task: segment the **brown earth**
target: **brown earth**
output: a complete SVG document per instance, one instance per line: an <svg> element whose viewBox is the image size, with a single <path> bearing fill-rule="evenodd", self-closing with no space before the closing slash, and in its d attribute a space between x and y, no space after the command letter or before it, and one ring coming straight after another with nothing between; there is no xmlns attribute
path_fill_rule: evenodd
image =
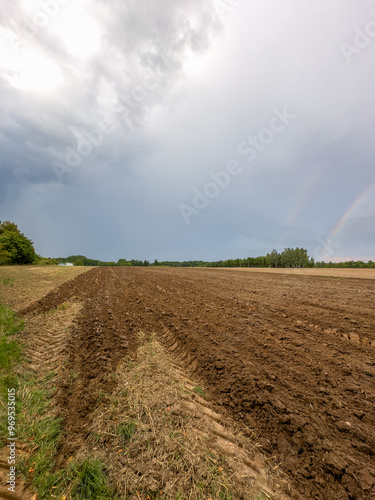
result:
<svg viewBox="0 0 375 500"><path fill-rule="evenodd" d="M64 410L65 426L68 435L60 454L61 464L65 463L82 444L87 435L88 417L94 409L102 393L110 392L116 384L111 376L120 361L125 357L135 353L136 347L135 335L131 334L135 325L129 321L129 312L122 306L128 302L126 290L111 269L99 268L89 271L65 283L48 294L34 304L20 311L24 316L32 312L46 312L65 302L75 300L83 301L82 311L74 321L66 348L66 375L63 379L56 397L57 405Z"/></svg>
<svg viewBox="0 0 375 500"><path fill-rule="evenodd" d="M135 328L130 335L137 339L137 349L132 348L105 369L105 379L96 378L90 389L91 401L87 397L85 389L87 370L77 370L76 361L80 364L81 353L74 350L74 336L81 327L87 332L83 322L82 311L96 307L95 295L90 278L82 276L79 281L71 282L34 306L24 309L25 327L20 340L26 345L25 354L29 367L39 379L49 378L49 386L59 387L49 405L52 410L51 416L65 416L65 437L59 451L57 465L64 467L67 461L94 457L104 462L110 471L109 480L123 496L130 499L163 498L217 499L228 498L250 500L262 498L290 498L291 487L287 476L261 452L253 431L239 427L234 420L212 409L215 403L199 396L205 391L199 378L190 376L189 365L186 370L187 354L166 332L162 340L169 348L162 347L154 334ZM134 421L137 431L131 439L125 442L119 429ZM22 297L23 290L19 280L15 280L13 295ZM103 283L107 296L113 290L112 281L104 279ZM22 276L32 287L35 274ZM28 446L26 456L31 464L33 446ZM91 357L99 355L94 344L90 353ZM32 498L24 492L20 498ZM20 272L28 274L23 268Z"/></svg>
<svg viewBox="0 0 375 500"><path fill-rule="evenodd" d="M290 274L304 276L321 276L339 278L352 278L375 279L375 268L215 268L218 271L222 270L227 272L233 270L254 273Z"/></svg>
<svg viewBox="0 0 375 500"><path fill-rule="evenodd" d="M210 397L244 426L255 428L264 450L276 459L292 480L296 497L320 499L375 499L375 386L375 352L374 281L365 279L333 279L322 277L250 272L239 270L181 269L99 268L93 269L56 289L32 306L23 310L23 314L45 311L76 297L85 303L66 349L69 361L78 378L60 388L59 401L66 414L66 427L70 434L61 455L66 458L76 449L87 429L87 420L102 390L108 392L114 384L110 376L122 359L137 352L137 331L154 332L169 350L177 345L185 352L186 363L204 380Z"/></svg>

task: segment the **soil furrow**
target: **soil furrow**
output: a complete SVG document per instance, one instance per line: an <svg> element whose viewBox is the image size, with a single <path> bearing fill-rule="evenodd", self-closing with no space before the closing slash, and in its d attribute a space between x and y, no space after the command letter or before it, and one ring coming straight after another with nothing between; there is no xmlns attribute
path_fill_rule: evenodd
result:
<svg viewBox="0 0 375 500"><path fill-rule="evenodd" d="M346 296L351 293L352 301L346 308L347 317L356 322L359 337L368 335L367 330L374 325L374 318L369 313L363 328L357 318L364 309L370 310L370 304L364 303L363 296L372 296L373 280L344 280L327 285L324 278L257 276L239 272L220 275L221 271L169 270L116 270L137 298L137 306L133 313L137 318L137 325L142 328L145 321L149 322L151 309L154 329L162 336L166 326L170 334L165 346L177 352L184 350L187 366L193 358L197 361L197 374L204 378L216 402L229 410L238 420L256 427L264 449L271 454L276 453L282 467L293 476L295 488L302 498L342 499L370 497L375 484L375 466L373 452L375 443L374 394L372 374L374 349L371 345L351 341L334 332L321 329L333 328L342 334L350 334L351 327L341 313L337 317L331 312L341 308ZM306 309L306 298L319 296L322 307ZM283 289L293 296L293 301L288 297L278 304ZM323 315L326 300L330 301L329 318ZM275 307L283 307L289 314L275 314ZM251 301L255 291L258 302ZM353 292L359 288L360 298ZM244 322L252 323L250 329ZM319 325L319 330L310 325Z"/></svg>
<svg viewBox="0 0 375 500"><path fill-rule="evenodd" d="M76 375L61 384L58 401L66 416L65 424L70 436L61 452L66 460L79 446L86 435L91 414L102 392L110 392L114 384L111 377L120 361L136 352L138 331L155 332L182 375L203 380L214 409L227 412L242 425L255 430L263 448L291 478L295 493L298 497L331 500L367 499L375 497L375 365L374 361L375 321L373 312L374 280L342 279L218 270L174 269L99 268L92 270L63 285L23 312L47 311L76 296L84 303L67 344L68 367Z"/></svg>

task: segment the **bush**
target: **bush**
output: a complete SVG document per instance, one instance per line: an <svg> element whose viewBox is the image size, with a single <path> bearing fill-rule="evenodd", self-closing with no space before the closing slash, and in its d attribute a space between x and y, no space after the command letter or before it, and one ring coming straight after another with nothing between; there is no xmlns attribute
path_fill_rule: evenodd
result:
<svg viewBox="0 0 375 500"><path fill-rule="evenodd" d="M84 266L84 263L82 258L77 258L77 259L73 261L74 266Z"/></svg>
<svg viewBox="0 0 375 500"><path fill-rule="evenodd" d="M58 265L58 261L54 259L48 258L46 258L40 257L38 261L36 263L39 265Z"/></svg>

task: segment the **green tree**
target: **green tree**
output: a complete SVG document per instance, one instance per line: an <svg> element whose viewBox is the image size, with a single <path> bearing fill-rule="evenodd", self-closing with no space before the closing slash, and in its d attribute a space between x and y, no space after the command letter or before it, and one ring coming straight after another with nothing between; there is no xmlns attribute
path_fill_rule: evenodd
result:
<svg viewBox="0 0 375 500"><path fill-rule="evenodd" d="M7 265L11 264L11 257L10 253L6 250L2 244L0 242L0 265Z"/></svg>
<svg viewBox="0 0 375 500"><path fill-rule="evenodd" d="M119 266L131 266L131 263L129 262L125 259L119 259L116 265Z"/></svg>
<svg viewBox="0 0 375 500"><path fill-rule="evenodd" d="M275 249L269 254L267 254L266 259L268 262L269 267L279 267L281 262L281 257L279 253L278 253L276 249ZM260 258L257 259L259 259L258 263L260 260Z"/></svg>
<svg viewBox="0 0 375 500"><path fill-rule="evenodd" d="M8 221L2 222L0 220L0 263L19 264L29 264L38 259L33 246L33 242L22 233L14 223Z"/></svg>

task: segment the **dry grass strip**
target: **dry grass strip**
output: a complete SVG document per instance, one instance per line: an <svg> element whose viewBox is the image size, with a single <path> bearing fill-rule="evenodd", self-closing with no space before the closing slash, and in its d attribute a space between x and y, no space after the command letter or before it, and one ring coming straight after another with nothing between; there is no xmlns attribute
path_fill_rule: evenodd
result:
<svg viewBox="0 0 375 500"><path fill-rule="evenodd" d="M195 383L189 377L173 367L163 348L155 338L140 333L140 346L136 363L125 361L117 370L118 387L110 397L103 395L95 414L89 440L91 452L95 453L109 465L111 478L125 499L219 499L223 500L245 499L288 498L280 490L288 491L288 485L277 472L273 472L257 448L253 436L241 433L234 423L211 409L204 397L204 387Z"/></svg>

